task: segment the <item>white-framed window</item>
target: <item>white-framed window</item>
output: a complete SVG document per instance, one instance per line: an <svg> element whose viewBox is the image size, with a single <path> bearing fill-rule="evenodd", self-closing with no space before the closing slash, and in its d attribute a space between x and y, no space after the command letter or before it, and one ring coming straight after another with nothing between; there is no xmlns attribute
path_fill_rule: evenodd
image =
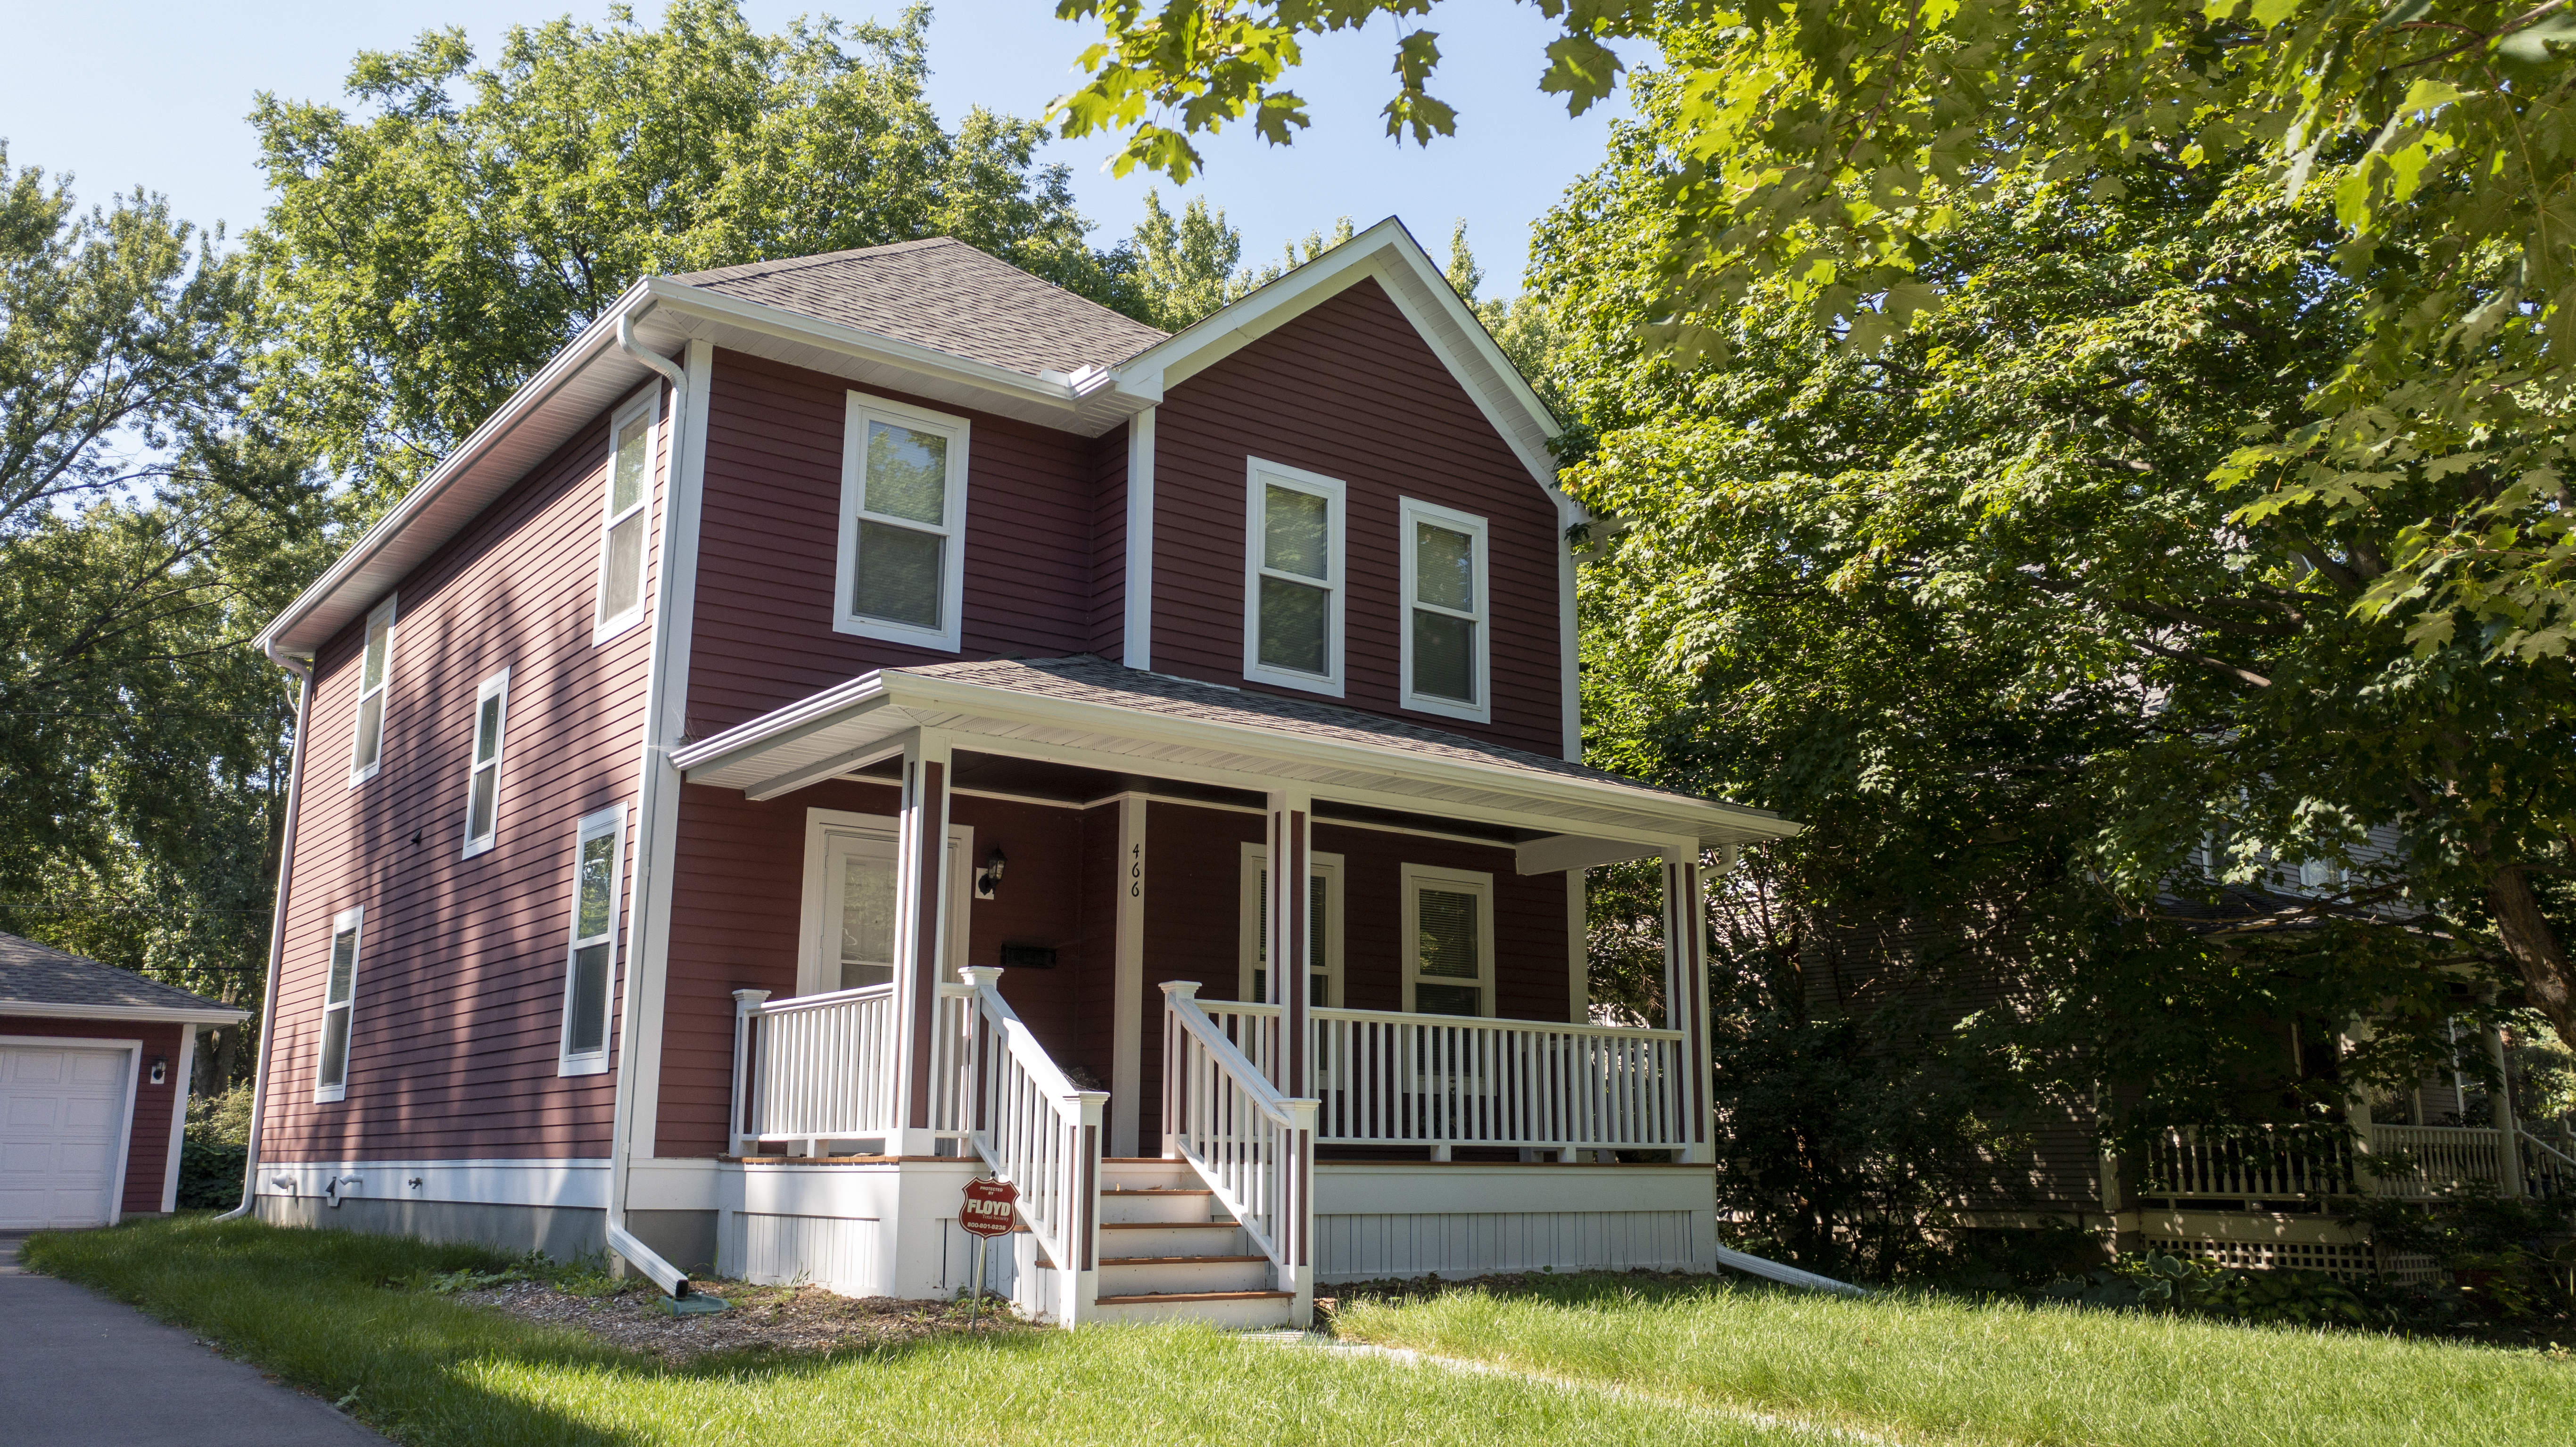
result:
<svg viewBox="0 0 2576 1447"><path fill-rule="evenodd" d="M381 766L391 671L391 653L397 610L397 598L389 596L367 615L360 673L360 689L354 731L350 784L351 788L375 776Z"/></svg>
<svg viewBox="0 0 2576 1447"><path fill-rule="evenodd" d="M471 728L471 752L463 850L463 857L471 858L493 848L497 838L497 819L503 743L508 705L509 669L505 668L482 682L478 689Z"/></svg>
<svg viewBox="0 0 2576 1447"><path fill-rule="evenodd" d="M558 1075L603 1073L608 1067L608 1049L622 897L622 854L627 809L622 803L597 811L579 821L573 869L573 899Z"/></svg>
<svg viewBox="0 0 2576 1447"><path fill-rule="evenodd" d="M836 631L950 651L959 650L969 435L968 420L853 392L847 398L834 627Z"/></svg>
<svg viewBox="0 0 2576 1447"><path fill-rule="evenodd" d="M1248 465L1245 621L1245 676L1249 679L1340 697L1344 692L1344 589L1346 485L1340 480L1252 458Z"/></svg>
<svg viewBox="0 0 2576 1447"><path fill-rule="evenodd" d="M1343 857L1321 851L1310 854L1309 895L1308 1001L1311 1006L1334 1007L1342 1005ZM1270 1002L1267 965L1268 861L1266 845L1246 843L1242 847L1239 923L1239 974L1237 999L1253 1002Z"/></svg>
<svg viewBox="0 0 2576 1447"><path fill-rule="evenodd" d="M363 906L355 906L334 916L313 1100L318 1103L344 1100L350 1046L355 976L359 961Z"/></svg>
<svg viewBox="0 0 2576 1447"><path fill-rule="evenodd" d="M1484 518L1405 498L1399 504L1402 593L1406 603L1401 635L1402 707L1478 722L1490 722L1489 675L1491 602L1487 576L1487 524Z"/></svg>
<svg viewBox="0 0 2576 1447"><path fill-rule="evenodd" d="M622 632L643 618L645 549L654 460L660 390L657 383L645 389L615 412L612 424L612 450L603 498L599 569L593 640L595 645Z"/></svg>
<svg viewBox="0 0 2576 1447"><path fill-rule="evenodd" d="M1491 874L1407 863L1400 868L1402 940L1405 944L1404 1011L1416 1013L1490 1017L1495 1013L1493 895Z"/></svg>
<svg viewBox="0 0 2576 1447"><path fill-rule="evenodd" d="M899 837L896 817L809 807L800 931L798 995L809 995L888 984L896 977ZM973 851L971 826L951 825L948 844L948 979L966 959Z"/></svg>

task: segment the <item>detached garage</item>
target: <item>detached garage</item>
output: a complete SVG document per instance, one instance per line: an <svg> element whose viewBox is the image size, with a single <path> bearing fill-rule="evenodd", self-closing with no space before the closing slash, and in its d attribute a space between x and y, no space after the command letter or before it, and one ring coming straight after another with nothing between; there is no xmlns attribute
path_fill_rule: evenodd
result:
<svg viewBox="0 0 2576 1447"><path fill-rule="evenodd" d="M0 1230L108 1225L130 1213L168 1212L175 1204L185 1095L199 1026L238 1023L248 1012L87 959L0 932Z"/></svg>

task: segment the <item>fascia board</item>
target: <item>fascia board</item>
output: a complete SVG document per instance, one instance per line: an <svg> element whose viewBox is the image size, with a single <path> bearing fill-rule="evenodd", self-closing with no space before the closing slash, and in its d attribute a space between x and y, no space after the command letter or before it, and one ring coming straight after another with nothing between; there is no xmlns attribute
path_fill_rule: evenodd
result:
<svg viewBox="0 0 2576 1447"><path fill-rule="evenodd" d="M195 1007L121 1006L9 1000L0 998L0 1017L95 1019L103 1021L153 1023L236 1024L248 1018L248 1010L218 1006Z"/></svg>
<svg viewBox="0 0 2576 1447"><path fill-rule="evenodd" d="M476 464L596 360L613 349L618 319L639 317L646 303L647 283L641 281L621 295L595 322L521 386L395 507L260 632L253 645L263 651L308 654L326 638L305 636L300 626L348 586L397 539L425 516L438 511L458 482L474 472ZM351 604L358 611L372 605L381 588ZM468 519L490 500L477 500ZM649 375L641 363L632 363L639 376Z"/></svg>
<svg viewBox="0 0 2576 1447"><path fill-rule="evenodd" d="M673 751L670 763L684 774L748 750L766 751L838 722L845 713L870 711L886 703L885 674L874 670L723 732Z"/></svg>

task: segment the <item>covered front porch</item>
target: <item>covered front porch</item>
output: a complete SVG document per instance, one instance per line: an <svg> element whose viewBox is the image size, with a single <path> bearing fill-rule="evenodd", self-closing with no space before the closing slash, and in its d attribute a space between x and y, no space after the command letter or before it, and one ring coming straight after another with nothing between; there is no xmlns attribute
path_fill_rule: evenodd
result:
<svg viewBox="0 0 2576 1447"><path fill-rule="evenodd" d="M875 673L683 750L676 759L710 819L761 816L775 834L805 799L797 989L735 990L725 1153L753 1173L907 1161L976 1163L1021 1189L1020 1297L1065 1320L1217 1293L1119 1289L1140 1263L1222 1258L1260 1265L1261 1291L1301 1320L1318 1278L1477 1269L1479 1235L1492 1268L1699 1264L1710 1258L1704 965L1695 920L1704 858L1790 829L1768 815L1353 711L1148 675L1087 659L943 666ZM1639 857L1664 860L1669 1021L1596 1021L1584 994L1582 870ZM1145 1190L1166 1214L1179 1194L1202 1196L1238 1251L1148 1257L1120 1215Z"/></svg>

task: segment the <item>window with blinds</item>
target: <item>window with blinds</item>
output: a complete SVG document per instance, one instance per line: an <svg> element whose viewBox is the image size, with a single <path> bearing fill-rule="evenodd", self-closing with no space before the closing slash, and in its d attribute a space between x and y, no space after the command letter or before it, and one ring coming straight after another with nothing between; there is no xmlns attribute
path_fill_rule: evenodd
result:
<svg viewBox="0 0 2576 1447"><path fill-rule="evenodd" d="M1307 939L1309 1005L1328 1006L1340 1003L1339 975L1341 926L1339 888L1342 859L1338 854L1318 852L1311 856L1308 903L1310 926ZM1268 943L1271 920L1266 847L1247 843L1243 848L1241 920L1242 928L1238 998L1256 1002L1274 1002L1269 975Z"/></svg>
<svg viewBox="0 0 2576 1447"><path fill-rule="evenodd" d="M1407 865L1404 880L1408 1011L1429 1014L1488 1016L1494 1014L1490 875Z"/></svg>
<svg viewBox="0 0 2576 1447"><path fill-rule="evenodd" d="M1246 677L1339 696L1343 688L1344 542L1344 485L1339 480L1256 461L1251 464L1247 518Z"/></svg>

